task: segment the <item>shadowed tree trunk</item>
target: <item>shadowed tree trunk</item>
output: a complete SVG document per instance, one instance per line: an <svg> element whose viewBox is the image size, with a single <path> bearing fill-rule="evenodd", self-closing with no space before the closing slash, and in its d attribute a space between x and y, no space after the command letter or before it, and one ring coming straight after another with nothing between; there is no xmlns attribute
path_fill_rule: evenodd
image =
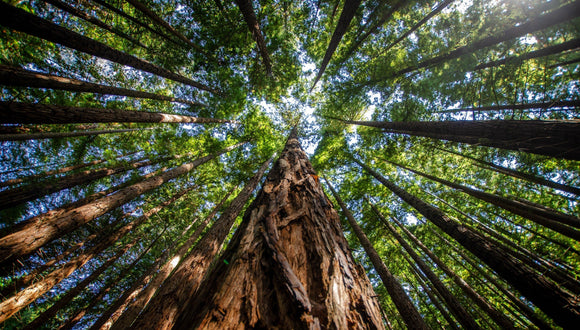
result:
<svg viewBox="0 0 580 330"><path fill-rule="evenodd" d="M180 263L162 286L131 327L133 329L153 328L158 329L170 329L174 326L178 316L200 285L202 280L214 258L221 248L226 237L230 232L235 220L257 186L272 161L273 157L262 164L258 171L248 182L228 207L214 223L210 229L201 239L187 256Z"/></svg>
<svg viewBox="0 0 580 330"><path fill-rule="evenodd" d="M426 324L402 286L395 276L388 269L376 251L366 235L362 230L345 204L329 182L325 179L328 187L342 210L354 232L372 263L375 269L379 275L393 302L397 308L406 325L411 329L430 329L428 325Z"/></svg>
<svg viewBox="0 0 580 330"><path fill-rule="evenodd" d="M325 70L344 35L347 31L351 21L356 13L362 0L345 0L341 15L339 19L336 27L331 38L331 40L325 54L314 82L311 88L311 91L313 89L322 76Z"/></svg>
<svg viewBox="0 0 580 330"><path fill-rule="evenodd" d="M131 129L123 129L101 130L91 130L71 132L51 132L33 133L29 134L25 133L13 134L0 134L0 141L19 141L32 140L51 139L72 137L76 137L91 136L105 134L115 134L131 132L139 131L157 129L155 128L135 128Z"/></svg>
<svg viewBox="0 0 580 330"><path fill-rule="evenodd" d="M194 232L172 257L173 258L162 266L155 277L144 290L140 292L133 302L131 302L123 313L111 327L111 329L128 329L135 320L144 309L157 291L163 284L173 271L187 255L187 252L192 248L199 237L210 221L215 217L217 213L222 207L234 190L233 188L226 195L213 209L205 218L203 222L198 226ZM195 219L192 224L197 220Z"/></svg>
<svg viewBox="0 0 580 330"><path fill-rule="evenodd" d="M226 148L218 152L198 159L193 162L176 167L146 180L134 184L114 193L73 209L68 209L64 212L44 217L36 217L25 221L18 225L19 231L15 232L0 239L0 263L4 264L8 261L30 253L47 243L100 216L113 209L126 203L142 194L160 186L164 183L179 176L189 172L198 166L205 163L222 154L247 143L243 142Z"/></svg>
<svg viewBox="0 0 580 330"><path fill-rule="evenodd" d="M242 222L223 255L216 263L216 267L207 275L199 290L184 308L176 325L177 329L193 328L208 329L239 327L256 328L275 328L282 325L287 328L301 329L336 328L383 329L380 310L369 281L362 267L355 263L341 229L338 215L325 195L308 159L300 147L295 128L291 133L280 157L271 170L261 190L246 212Z"/></svg>
<svg viewBox="0 0 580 330"><path fill-rule="evenodd" d="M44 88L63 90L78 92L84 92L124 96L174 102L195 106L205 106L205 104L168 96L123 88L115 87L92 83L80 80L42 73L5 65L0 65L0 84L10 86Z"/></svg>
<svg viewBox="0 0 580 330"><path fill-rule="evenodd" d="M133 230L145 222L151 216L181 197L192 188L182 190L170 199L162 203L126 225L120 228L100 242L78 256L69 261L61 267L44 277L39 281L22 290L12 297L3 301L0 305L0 323L4 322L10 317L40 297L70 275L76 270L82 267L88 262Z"/></svg>
<svg viewBox="0 0 580 330"><path fill-rule="evenodd" d="M252 5L252 0L237 0L235 1L243 15L245 21L248 27L252 34L253 38L256 42L264 64L265 69L268 76L272 76L272 65L266 45L265 41Z"/></svg>
<svg viewBox="0 0 580 330"><path fill-rule="evenodd" d="M214 123L234 123L232 120L197 117L163 113L115 109L101 108L86 108L40 104L13 102L4 102L0 101L0 113L2 116L0 123L39 124L94 123L193 123L201 124Z"/></svg>
<svg viewBox="0 0 580 330"><path fill-rule="evenodd" d="M580 308L577 304L576 297L546 279L543 275L539 274L505 251L497 247L484 237L470 229L455 222L445 215L441 210L426 203L402 189L373 170L366 165L355 159L354 161L394 193L417 210L424 216L464 247L488 265L523 295L537 306L558 324L564 327L573 324L580 324Z"/></svg>
<svg viewBox="0 0 580 330"><path fill-rule="evenodd" d="M387 132L404 134L465 143L533 153L575 160L580 160L580 120L525 120L521 121L509 120L463 121L406 122L354 121L331 118L350 124L381 128Z"/></svg>
<svg viewBox="0 0 580 330"><path fill-rule="evenodd" d="M481 111L519 110L538 109L546 109L566 107L580 107L580 100L574 100L572 101L561 101L539 102L521 104L505 105L499 105L483 106L475 108L460 108L437 111L434 111L434 113L453 113L457 112L470 111L474 112Z"/></svg>
<svg viewBox="0 0 580 330"><path fill-rule="evenodd" d="M97 41L86 37L50 22L4 2L0 2L0 24L6 27L38 37L86 53L128 66L194 87L203 90L219 94L218 91L193 80L174 73L149 62L124 53Z"/></svg>

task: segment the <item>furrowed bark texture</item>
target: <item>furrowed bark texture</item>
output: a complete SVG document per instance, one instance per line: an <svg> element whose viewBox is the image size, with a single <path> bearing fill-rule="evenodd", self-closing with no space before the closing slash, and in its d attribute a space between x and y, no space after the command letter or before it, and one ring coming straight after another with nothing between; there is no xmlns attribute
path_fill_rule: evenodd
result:
<svg viewBox="0 0 580 330"><path fill-rule="evenodd" d="M88 108L39 104L12 102L0 102L0 113L2 116L0 123L41 124L91 123L109 123L113 122L122 123L196 123L200 124L213 123L231 123L232 121L224 119L207 118L163 113L101 108Z"/></svg>
<svg viewBox="0 0 580 330"><path fill-rule="evenodd" d="M0 84L10 86L44 88L54 89L78 92L84 92L124 96L174 102L196 106L205 106L203 103L195 102L163 95L140 91L92 83L80 80L42 73L5 65L0 65Z"/></svg>
<svg viewBox="0 0 580 330"><path fill-rule="evenodd" d="M243 221L223 255L217 262L215 268L207 275L198 292L182 313L175 328L180 329L260 328L271 329L283 326L289 329L317 329L321 328L352 329L383 329L379 307L370 284L362 267L357 265L352 257L340 226L338 215L325 195L306 155L300 147L294 130L290 135L282 154L271 170L262 189L244 215Z"/></svg>
<svg viewBox="0 0 580 330"><path fill-rule="evenodd" d="M385 129L387 132L405 134L479 145L546 155L558 158L563 158L575 160L580 160L580 120L553 121L533 120L520 121L512 120L489 120L485 121L452 121L430 122L390 122L368 121L342 121L349 124L360 125Z"/></svg>
<svg viewBox="0 0 580 330"><path fill-rule="evenodd" d="M104 44L52 23L18 8L12 6L4 2L0 2L0 24L6 27L38 37L83 52L144 71L206 91L219 94L219 92L207 86L188 78L174 73L149 62L124 53Z"/></svg>
<svg viewBox="0 0 580 330"><path fill-rule="evenodd" d="M573 324L580 324L580 307L576 297L549 281L543 275L538 273L478 233L450 219L439 209L430 205L399 187L376 172L366 165L355 159L357 163L380 182L403 200L412 206L434 224L489 266L523 295L549 316L559 325L566 327Z"/></svg>
<svg viewBox="0 0 580 330"><path fill-rule="evenodd" d="M204 276L230 231L237 217L255 189L272 161L271 159L262 164L257 173L253 176L210 229L164 283L139 317L132 325L132 329L152 328L157 329L171 329L174 325L180 312L184 310L184 307L198 289Z"/></svg>
<svg viewBox="0 0 580 330"><path fill-rule="evenodd" d="M362 230L345 204L329 182L325 179L328 186L347 219L373 265L379 275L393 302L397 308L406 325L411 329L430 329L428 325L426 324L402 286L396 277L392 274L384 263L379 255L366 235Z"/></svg>
<svg viewBox="0 0 580 330"><path fill-rule="evenodd" d="M26 221L19 231L6 236L0 239L0 265L10 260L30 253L47 243L102 215L115 208L124 204L142 194L160 186L164 183L186 173L220 155L226 152L236 148L245 143L243 142L226 148L218 152L198 159L193 162L182 165L166 171L161 174L129 186L114 193L73 209L68 209L62 213L58 213L53 216L40 218L36 217Z"/></svg>

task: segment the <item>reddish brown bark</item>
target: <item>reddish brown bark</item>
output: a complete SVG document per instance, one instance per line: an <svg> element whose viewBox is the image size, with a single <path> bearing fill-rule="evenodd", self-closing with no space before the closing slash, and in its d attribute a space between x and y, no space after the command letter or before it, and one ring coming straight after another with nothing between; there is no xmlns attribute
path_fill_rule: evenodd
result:
<svg viewBox="0 0 580 330"><path fill-rule="evenodd" d="M210 229L182 261L166 281L130 328L135 329L152 328L159 329L170 329L174 326L178 316L200 285L203 278L215 256L219 251L235 220L257 186L272 160L272 158L262 164L259 170L249 181L228 207L214 223Z"/></svg>
<svg viewBox="0 0 580 330"><path fill-rule="evenodd" d="M543 275L539 274L505 251L500 249L484 237L470 229L455 222L445 215L441 210L426 203L415 196L407 192L357 160L354 161L380 182L403 200L411 205L430 221L489 266L523 295L537 306L549 316L558 324L565 327L569 324L580 324L580 308L576 302L576 298L560 287L547 280Z"/></svg>
<svg viewBox="0 0 580 330"><path fill-rule="evenodd" d="M44 88L54 89L78 92L83 92L96 93L110 95L116 95L157 100L175 102L195 106L205 106L205 104L178 98L146 92L92 83L85 81L32 71L27 70L16 67L4 65L0 65L0 84L10 86Z"/></svg>
<svg viewBox="0 0 580 330"><path fill-rule="evenodd" d="M37 37L69 47L85 53L125 65L194 87L203 90L218 94L218 91L191 79L174 73L149 62L124 53L97 41L86 37L31 14L21 9L12 6L4 2L0 2L0 24L11 29L33 35Z"/></svg>
<svg viewBox="0 0 580 330"><path fill-rule="evenodd" d="M236 4L237 4L252 35L257 45L264 64L264 67L268 76L272 76L272 65L266 45L265 41L256 16L254 10L251 0L236 0Z"/></svg>
<svg viewBox="0 0 580 330"><path fill-rule="evenodd" d="M201 285L199 290L183 310L175 327L179 329L187 328L212 329L239 327L254 328L275 328L281 325L290 329L329 328L345 329L360 328L383 329L380 311L371 286L362 268L355 264L341 229L338 215L325 195L306 155L301 149L294 129L290 136L282 154L271 170L260 192L245 214L242 222L223 255Z"/></svg>
<svg viewBox="0 0 580 330"><path fill-rule="evenodd" d="M122 205L144 193L160 186L164 183L179 176L189 172L198 166L205 163L222 154L246 143L242 142L232 146L225 148L218 152L198 159L192 162L174 168L120 190L114 193L73 209L69 209L64 212L40 218L36 217L29 220L19 226L20 230L0 239L0 263L4 263L14 258L29 254L43 245L69 232L117 207Z"/></svg>
<svg viewBox="0 0 580 330"><path fill-rule="evenodd" d="M354 232L372 263L375 269L379 275L393 302L397 308L401 317L409 329L430 329L430 327L426 324L409 297L396 277L392 274L384 263L379 255L376 251L366 235L362 230L345 204L329 182L325 179L326 183L342 210Z"/></svg>

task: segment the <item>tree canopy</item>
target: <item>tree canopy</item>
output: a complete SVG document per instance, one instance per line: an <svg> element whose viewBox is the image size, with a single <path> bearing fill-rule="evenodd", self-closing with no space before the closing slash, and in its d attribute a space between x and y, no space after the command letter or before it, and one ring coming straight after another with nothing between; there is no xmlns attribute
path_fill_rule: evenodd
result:
<svg viewBox="0 0 580 330"><path fill-rule="evenodd" d="M569 328L580 320L580 57L580 0L313 1L90 0L10 1L0 1L0 324L6 328L94 328L152 324L141 312L153 313L165 289L155 292L199 252L206 271L225 268L219 255L238 255L225 247L243 245L234 235L251 203L253 191L273 156L280 154L293 127L312 164L311 177L322 186L340 215L350 250L371 281L386 328L529 328ZM201 251L215 239L212 229L225 231L211 255ZM221 218L229 218L230 225L218 228Z"/></svg>

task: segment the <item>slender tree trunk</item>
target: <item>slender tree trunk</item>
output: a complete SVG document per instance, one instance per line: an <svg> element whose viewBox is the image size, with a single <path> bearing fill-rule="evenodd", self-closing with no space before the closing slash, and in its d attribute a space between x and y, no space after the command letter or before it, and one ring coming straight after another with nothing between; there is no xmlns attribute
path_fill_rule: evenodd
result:
<svg viewBox="0 0 580 330"><path fill-rule="evenodd" d="M13 102L4 102L0 101L0 113L2 116L0 123L43 124L93 123L195 123L199 124L214 123L234 123L230 120L198 117L162 113L102 108L83 108L75 107Z"/></svg>
<svg viewBox="0 0 580 330"><path fill-rule="evenodd" d="M488 265L532 302L548 315L558 324L564 327L573 324L580 324L580 308L577 304L574 297L533 270L511 255L493 245L481 235L462 225L458 224L446 216L441 210L426 203L397 186L361 162L354 160L358 164L385 186L416 209L424 216Z"/></svg>
<svg viewBox="0 0 580 330"><path fill-rule="evenodd" d="M172 203L181 197L192 188L182 190L170 199L157 206L128 224L120 228L84 253L69 261L63 266L47 275L40 281L33 284L19 292L14 296L0 303L0 323L5 321L20 310L36 300L74 272L119 240L146 221L152 215L157 213L164 207Z"/></svg>
<svg viewBox="0 0 580 330"><path fill-rule="evenodd" d="M576 58L578 59L575 59L558 63L548 66L547 68L551 69L551 68L564 66L577 63L580 62L580 58Z"/></svg>
<svg viewBox="0 0 580 330"><path fill-rule="evenodd" d="M165 101L174 102L195 106L205 106L205 104L178 98L163 95L140 91L92 83L85 81L37 72L6 65L0 65L0 84L10 86L44 88L54 89L78 92L84 92L124 96Z"/></svg>
<svg viewBox="0 0 580 330"><path fill-rule="evenodd" d="M40 218L36 217L26 221L20 226L20 230L0 239L0 263L4 263L15 258L26 255L32 252L47 243L112 210L126 203L142 194L160 186L165 182L184 174L224 153L234 149L246 143L242 142L232 146L225 148L218 152L198 159L192 162L176 167L161 174L137 183L89 203L53 216L44 217Z"/></svg>
<svg viewBox="0 0 580 330"><path fill-rule="evenodd" d="M59 138L78 137L91 136L105 134L117 134L122 133L139 131L157 129L155 128L134 128L132 129L123 129L101 130L91 130L71 132L48 132L25 134L0 134L0 141L21 141L30 140L53 139Z"/></svg>
<svg viewBox="0 0 580 330"><path fill-rule="evenodd" d="M404 166L391 161L383 160L399 167L434 181L461 191L469 195L497 206L528 219L576 240L580 241L580 231L571 227L580 228L580 219L576 217L549 209L537 206L516 200L510 200L501 196L487 193L445 180L436 177Z"/></svg>
<svg viewBox="0 0 580 330"><path fill-rule="evenodd" d="M164 282L144 310L131 326L132 329L154 328L159 329L170 329L174 326L179 314L185 310L185 306L199 287L203 278L215 256L219 251L234 222L260 181L273 159L264 162L258 171L244 187L221 216L216 220L214 224L173 272Z"/></svg>
<svg viewBox="0 0 580 330"><path fill-rule="evenodd" d="M436 149L463 157L471 160L475 162L478 166L492 170L496 172L541 185L574 194L580 196L580 188L575 187L568 185L555 182L532 174L526 173L501 166L495 164L450 150L435 147Z"/></svg>
<svg viewBox="0 0 580 330"><path fill-rule="evenodd" d="M438 275L433 272L430 268L396 230L373 205L373 209L388 230L408 254L421 271L429 280L442 297L450 311L464 328L469 329L481 329L481 328L469 313L464 309L462 305L443 283L440 279ZM513 324L508 323L508 329L514 329Z"/></svg>
<svg viewBox="0 0 580 330"><path fill-rule="evenodd" d="M158 240L163 236L167 229L166 226L157 237L149 245L146 249L142 251L138 257L130 264L124 267L121 273L112 280L108 281L107 286L102 287L98 293L93 297L88 305L75 312L67 321L58 328L59 330L72 328L85 314L104 298L106 294L108 294L110 290L129 274L140 261L145 256L146 256L150 249L157 244Z"/></svg>
<svg viewBox="0 0 580 330"><path fill-rule="evenodd" d="M23 10L1 2L0 5L0 24L11 29L30 34L40 38L66 46L91 55L99 57L144 71L197 88L203 90L219 94L216 90L193 80L169 71L149 62L124 53L97 41L86 37L31 14Z"/></svg>
<svg viewBox="0 0 580 330"><path fill-rule="evenodd" d="M236 3L243 15L245 21L251 33L253 38L256 42L261 55L266 72L268 76L272 77L272 65L266 45L259 23L253 9L252 0L236 0Z"/></svg>
<svg viewBox="0 0 580 330"><path fill-rule="evenodd" d="M213 329L236 327L257 328L274 328L283 324L287 329L330 328L343 329L350 328L383 329L378 303L373 297L374 293L362 267L356 265L342 232L338 215L325 195L306 155L301 149L294 129L290 135L282 154L271 170L262 189L246 212L242 222L223 255L216 263L216 267L209 273L192 300L185 306L175 327L179 329L186 328Z"/></svg>
<svg viewBox="0 0 580 330"><path fill-rule="evenodd" d="M311 89L312 90L315 86L322 76L334 53L338 47L344 35L347 31L351 21L355 15L360 5L361 0L345 0L341 15L339 19L336 27L331 38L331 40L325 54L314 82Z"/></svg>
<svg viewBox="0 0 580 330"><path fill-rule="evenodd" d="M391 218L420 249L436 263L438 268L442 270L446 274L462 289L464 293L484 311L490 316L493 321L503 329L515 329L512 321L504 315L498 311L460 277L453 271L437 256L432 252L416 237L399 222L395 218L391 216ZM391 232L396 232L396 229L390 225L384 217L373 204L370 204L373 209L382 222L388 226ZM400 236L398 233L396 235Z"/></svg>
<svg viewBox="0 0 580 330"><path fill-rule="evenodd" d="M130 36L122 31L107 24L96 18L91 16L85 12L81 10L67 4L59 0L42 0L72 15L82 19L92 24L112 33L117 35L122 38L130 42L147 50L149 50L147 46L144 45L139 41Z"/></svg>
<svg viewBox="0 0 580 330"><path fill-rule="evenodd" d="M326 183L347 219L355 234L359 240L369 258L380 277L392 300L408 328L413 329L429 329L429 326L426 324L414 305L397 279L389 270L382 260L365 234L362 230L345 204L329 182L325 179Z"/></svg>
<svg viewBox="0 0 580 330"><path fill-rule="evenodd" d="M164 264L158 272L154 279L150 283L135 299L111 327L111 329L128 329L131 325L145 308L154 295L162 286L165 281L170 275L174 269L179 266L182 260L187 256L187 252L192 248L199 237L210 221L215 217L217 213L222 207L234 190L233 188L226 195L213 209L210 213L181 247L172 257L171 260Z"/></svg>
<svg viewBox="0 0 580 330"><path fill-rule="evenodd" d="M452 113L468 111L474 112L475 111L488 111L511 110L517 110L540 109L546 109L566 107L580 107L580 100L576 100L568 101L563 101L537 102L521 104L499 105L483 106L475 108L461 108L436 111L433 113Z"/></svg>
<svg viewBox="0 0 580 330"><path fill-rule="evenodd" d="M419 122L390 122L368 121L358 121L340 120L345 123L380 128L388 132L428 137L445 140L526 152L546 155L558 158L565 158L580 161L580 120L554 120L550 121L534 120L517 121L511 120L465 121Z"/></svg>

